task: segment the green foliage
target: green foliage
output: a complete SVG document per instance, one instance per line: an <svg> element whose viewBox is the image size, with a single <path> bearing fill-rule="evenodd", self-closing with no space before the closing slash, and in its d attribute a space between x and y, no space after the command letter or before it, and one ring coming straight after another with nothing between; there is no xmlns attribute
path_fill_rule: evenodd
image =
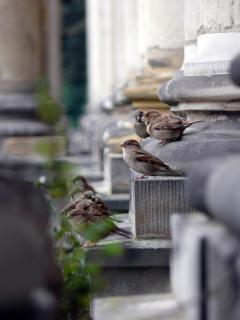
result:
<svg viewBox="0 0 240 320"><path fill-rule="evenodd" d="M48 194L51 198L52 199L59 199L68 196L70 188L70 181L72 177L75 173L76 167L72 165L65 161L61 161L53 160L52 161L46 162L45 167L46 174L46 178L42 181L37 181L36 185L37 185L43 188Z"/></svg>
<svg viewBox="0 0 240 320"><path fill-rule="evenodd" d="M56 251L57 258L63 278L61 306L63 319L74 318L80 311L82 320L88 314L90 286L88 275L90 271L86 269L85 262L85 252L81 247L81 243L68 220L64 216L60 219L58 227L55 227Z"/></svg>
<svg viewBox="0 0 240 320"><path fill-rule="evenodd" d="M41 143L37 146L39 150L48 160L45 167L47 175L38 181L37 185L42 188L45 192L54 216L52 226L52 232L54 237L56 258L62 275L61 320L89 320L89 298L91 293L103 288L104 284L101 278L101 269L96 263L86 260L87 249L83 248L83 240L82 236L88 241L96 242L110 232L113 227L113 222L109 219L104 220L97 223L91 223L83 225L79 225L75 218L71 219L64 215L57 215L54 209L53 199L65 197L72 186L71 182L73 177L76 176L75 167L65 161L59 161L55 160L59 147L54 139L52 144ZM100 246L104 248L99 252L98 257L100 261L106 257L113 257L122 254L124 248L119 244L110 244L112 245ZM90 282L90 278L95 280Z"/></svg>
<svg viewBox="0 0 240 320"><path fill-rule="evenodd" d="M37 109L37 114L40 120L49 125L56 125L60 120L63 114L63 110L61 106L50 96L47 85L45 80L41 80L38 85L36 97L38 106Z"/></svg>
<svg viewBox="0 0 240 320"><path fill-rule="evenodd" d="M122 245L118 243L113 243L111 244L105 245L104 250L105 254L109 256L119 256L123 254L124 253L124 249Z"/></svg>
<svg viewBox="0 0 240 320"><path fill-rule="evenodd" d="M85 224L83 223L78 224L74 219L73 224L74 226L76 231L80 234L87 240L93 242L97 242L107 236L113 229L114 231L115 226L112 220L108 218L105 218L98 222L93 222Z"/></svg>
<svg viewBox="0 0 240 320"><path fill-rule="evenodd" d="M83 243L79 237L77 230L69 220L63 214L58 221L54 229L56 244L56 250L57 258L63 277L63 285L61 306L62 308L63 319L69 319L68 316L71 320L77 315L79 320L88 319L89 313L89 300L91 292L94 292L103 288L104 284L101 279L101 268L95 263L89 262L86 258L86 251L82 246ZM118 256L123 253L123 249L121 245L117 243L114 244L106 245L101 254L102 258L109 257ZM95 232L106 232L106 225L97 223L95 227L86 225L84 232L88 235L90 239L95 239L93 236ZM91 278L95 280L92 283L88 280ZM98 233L97 238L99 239L100 235Z"/></svg>

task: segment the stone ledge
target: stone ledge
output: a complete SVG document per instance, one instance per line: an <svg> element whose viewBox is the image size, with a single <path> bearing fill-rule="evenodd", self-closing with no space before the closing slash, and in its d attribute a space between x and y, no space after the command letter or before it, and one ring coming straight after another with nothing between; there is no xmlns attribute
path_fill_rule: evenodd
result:
<svg viewBox="0 0 240 320"><path fill-rule="evenodd" d="M45 160L48 159L48 152L51 157L51 152L55 152L54 157L61 157L65 156L66 152L66 138L63 136L37 136L33 137L25 136L23 137L12 137L4 138L0 139L0 146L1 154L5 157L30 158L30 159L34 158L41 158Z"/></svg>
<svg viewBox="0 0 240 320"><path fill-rule="evenodd" d="M101 267L113 268L126 267L124 268L133 267L169 267L169 262L171 246L171 242L167 240L143 240L139 241L135 240L121 240L116 237L109 237L109 239L101 242L94 248L87 250L86 255L86 260L96 263ZM117 257L103 257L102 252L103 246L112 243L119 243L123 244L124 248L124 255Z"/></svg>
<svg viewBox="0 0 240 320"><path fill-rule="evenodd" d="M97 264L101 269L101 281L105 284L102 290L94 293L94 297L122 296L127 295L164 293L169 292L170 288L169 271L169 262L171 245L170 241L152 240L141 241L131 240L127 240L120 236L112 236L99 243L97 247L86 250L86 258L88 262ZM105 257L103 244L123 243L124 253L120 256ZM129 221L126 219L126 215L117 215L117 218L121 220L119 224L120 227L127 229L131 228ZM93 284L98 283L99 278L95 279L94 276L91 280Z"/></svg>
<svg viewBox="0 0 240 320"><path fill-rule="evenodd" d="M164 320L185 320L186 318L184 314L178 308L177 302L171 294L155 294L153 295L145 295L126 297L99 298L94 300L93 305L93 319L96 320Z"/></svg>
<svg viewBox="0 0 240 320"><path fill-rule="evenodd" d="M146 267L169 267L169 259L171 247L171 240L142 240L126 239L121 236L114 235L106 238L98 243L96 247L90 249L86 249L86 260L97 263L102 267ZM117 257L103 257L102 252L104 245L111 244L113 243L119 243L123 245L124 249L124 255ZM127 230L131 230L131 225L128 214L119 214L115 216L119 222L119 227Z"/></svg>

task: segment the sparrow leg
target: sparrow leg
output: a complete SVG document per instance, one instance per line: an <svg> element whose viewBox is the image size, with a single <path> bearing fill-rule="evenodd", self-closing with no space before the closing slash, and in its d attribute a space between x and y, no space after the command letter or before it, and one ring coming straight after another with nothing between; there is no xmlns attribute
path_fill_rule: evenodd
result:
<svg viewBox="0 0 240 320"><path fill-rule="evenodd" d="M166 144L164 140L162 140L159 142L159 146L164 146Z"/></svg>
<svg viewBox="0 0 240 320"><path fill-rule="evenodd" d="M171 141L166 140L162 140L159 144L161 146L163 146L169 143Z"/></svg>
<svg viewBox="0 0 240 320"><path fill-rule="evenodd" d="M137 178L135 179L137 180L144 179L149 176L147 175L143 175Z"/></svg>

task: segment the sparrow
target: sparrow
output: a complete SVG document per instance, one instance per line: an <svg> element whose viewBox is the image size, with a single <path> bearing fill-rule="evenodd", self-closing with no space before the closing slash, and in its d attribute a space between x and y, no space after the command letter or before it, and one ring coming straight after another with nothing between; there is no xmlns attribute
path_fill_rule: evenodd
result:
<svg viewBox="0 0 240 320"><path fill-rule="evenodd" d="M72 180L72 184L73 186L69 193L70 196L73 201L76 197L77 197L82 194L86 191L91 191L95 193L95 192L94 188L90 185L89 185L87 181L83 176L79 175Z"/></svg>
<svg viewBox="0 0 240 320"><path fill-rule="evenodd" d="M69 204L61 210L59 214L67 214L67 215L74 210L78 208L81 203L92 205L94 204L95 208L99 210L106 216L110 216L111 214L109 208L104 202L97 194L92 191L86 191L74 201ZM113 217L111 218L117 222L119 222L118 220Z"/></svg>
<svg viewBox="0 0 240 320"><path fill-rule="evenodd" d="M139 143L135 140L128 140L121 144L123 152L123 158L124 160L130 168L139 173L143 174L142 178L146 176L178 176L182 174L172 169L167 165L159 159L151 154L142 149Z"/></svg>
<svg viewBox="0 0 240 320"><path fill-rule="evenodd" d="M84 191L83 198L86 199L91 200L94 204L95 202L96 207L100 210L110 211L109 210L109 208L104 202L95 192L91 191L86 191L85 193Z"/></svg>
<svg viewBox="0 0 240 320"><path fill-rule="evenodd" d="M147 129L147 133L153 138L161 141L160 144L163 145L180 139L185 129L196 123L204 121L193 121L193 122L185 120L178 116L173 113L163 113L156 111L148 111L144 117L144 121Z"/></svg>
<svg viewBox="0 0 240 320"><path fill-rule="evenodd" d="M119 228L111 217L109 211L101 210L98 208L96 204L88 200L83 200L76 205L75 209L69 211L67 215L72 222L83 239L87 241L87 245L82 245L86 247L94 246L98 241L103 239L112 234L117 234L127 238L131 238L131 233L123 229ZM91 228L94 228L92 232L91 234Z"/></svg>
<svg viewBox="0 0 240 320"><path fill-rule="evenodd" d="M148 134L146 125L144 121L144 112L138 110L134 113L134 118L135 120L134 124L134 128L136 135L143 139L149 137L150 135Z"/></svg>
<svg viewBox="0 0 240 320"><path fill-rule="evenodd" d="M72 200L69 204L64 207L59 213L59 215L63 214L67 214L70 211L76 208L77 204L83 201L88 201L89 203L93 202L89 193L92 195L93 191L85 191L85 192L78 194L78 195L77 199Z"/></svg>

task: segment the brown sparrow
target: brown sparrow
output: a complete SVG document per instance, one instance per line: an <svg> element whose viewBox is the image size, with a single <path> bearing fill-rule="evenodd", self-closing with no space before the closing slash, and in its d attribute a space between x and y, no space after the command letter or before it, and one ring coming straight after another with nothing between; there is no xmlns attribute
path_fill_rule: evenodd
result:
<svg viewBox="0 0 240 320"><path fill-rule="evenodd" d="M161 146L166 144L180 139L185 129L194 124L203 121L196 121L192 122L184 120L184 119L172 113L163 113L156 111L150 111L145 114L144 119L147 129L148 134L153 138L157 140L161 140Z"/></svg>
<svg viewBox="0 0 240 320"><path fill-rule="evenodd" d="M101 210L96 206L96 204L88 200L83 200L77 204L75 209L69 211L67 216L70 218L80 234L85 240L90 241L87 246L91 246L95 245L95 243L111 234L117 234L127 238L131 238L131 233L123 229L119 228L111 217L109 211ZM98 227L96 230L97 232L90 236L91 239L89 239L89 228L94 227L94 225Z"/></svg>
<svg viewBox="0 0 240 320"><path fill-rule="evenodd" d="M90 200L92 201L99 210L102 210L109 211L109 208L104 202L95 192L91 191L85 191L83 195L83 199Z"/></svg>
<svg viewBox="0 0 240 320"><path fill-rule="evenodd" d="M130 168L139 173L143 174L143 177L148 176L176 176L183 175L175 171L165 164L159 159L151 154L142 149L139 143L135 140L128 140L121 144L123 151L123 158L124 160Z"/></svg>
<svg viewBox="0 0 240 320"><path fill-rule="evenodd" d="M135 121L134 124L134 128L136 135L143 139L149 137L149 134L148 134L146 125L144 121L144 112L137 110L134 114Z"/></svg>
<svg viewBox="0 0 240 320"><path fill-rule="evenodd" d="M94 188L90 185L89 185L87 181L83 176L79 175L72 180L72 182L73 186L69 193L69 194L72 199L73 200L86 191L90 191L95 192Z"/></svg>
<svg viewBox="0 0 240 320"><path fill-rule="evenodd" d="M85 191L85 192L78 194L78 195L77 199L73 200L67 205L59 212L60 215L63 214L67 213L72 210L76 209L76 206L80 203L84 201L86 202L88 201L89 203L93 202L92 199L92 194L94 194L94 192L92 191Z"/></svg>
<svg viewBox="0 0 240 320"><path fill-rule="evenodd" d="M80 207L78 206L83 203L86 204L94 204L94 207L102 212L104 215L109 216L111 215L109 208L104 202L97 194L92 191L86 191L78 197L79 198L69 204L61 210L59 214L67 214ZM117 219L113 218L115 221L119 221Z"/></svg>

